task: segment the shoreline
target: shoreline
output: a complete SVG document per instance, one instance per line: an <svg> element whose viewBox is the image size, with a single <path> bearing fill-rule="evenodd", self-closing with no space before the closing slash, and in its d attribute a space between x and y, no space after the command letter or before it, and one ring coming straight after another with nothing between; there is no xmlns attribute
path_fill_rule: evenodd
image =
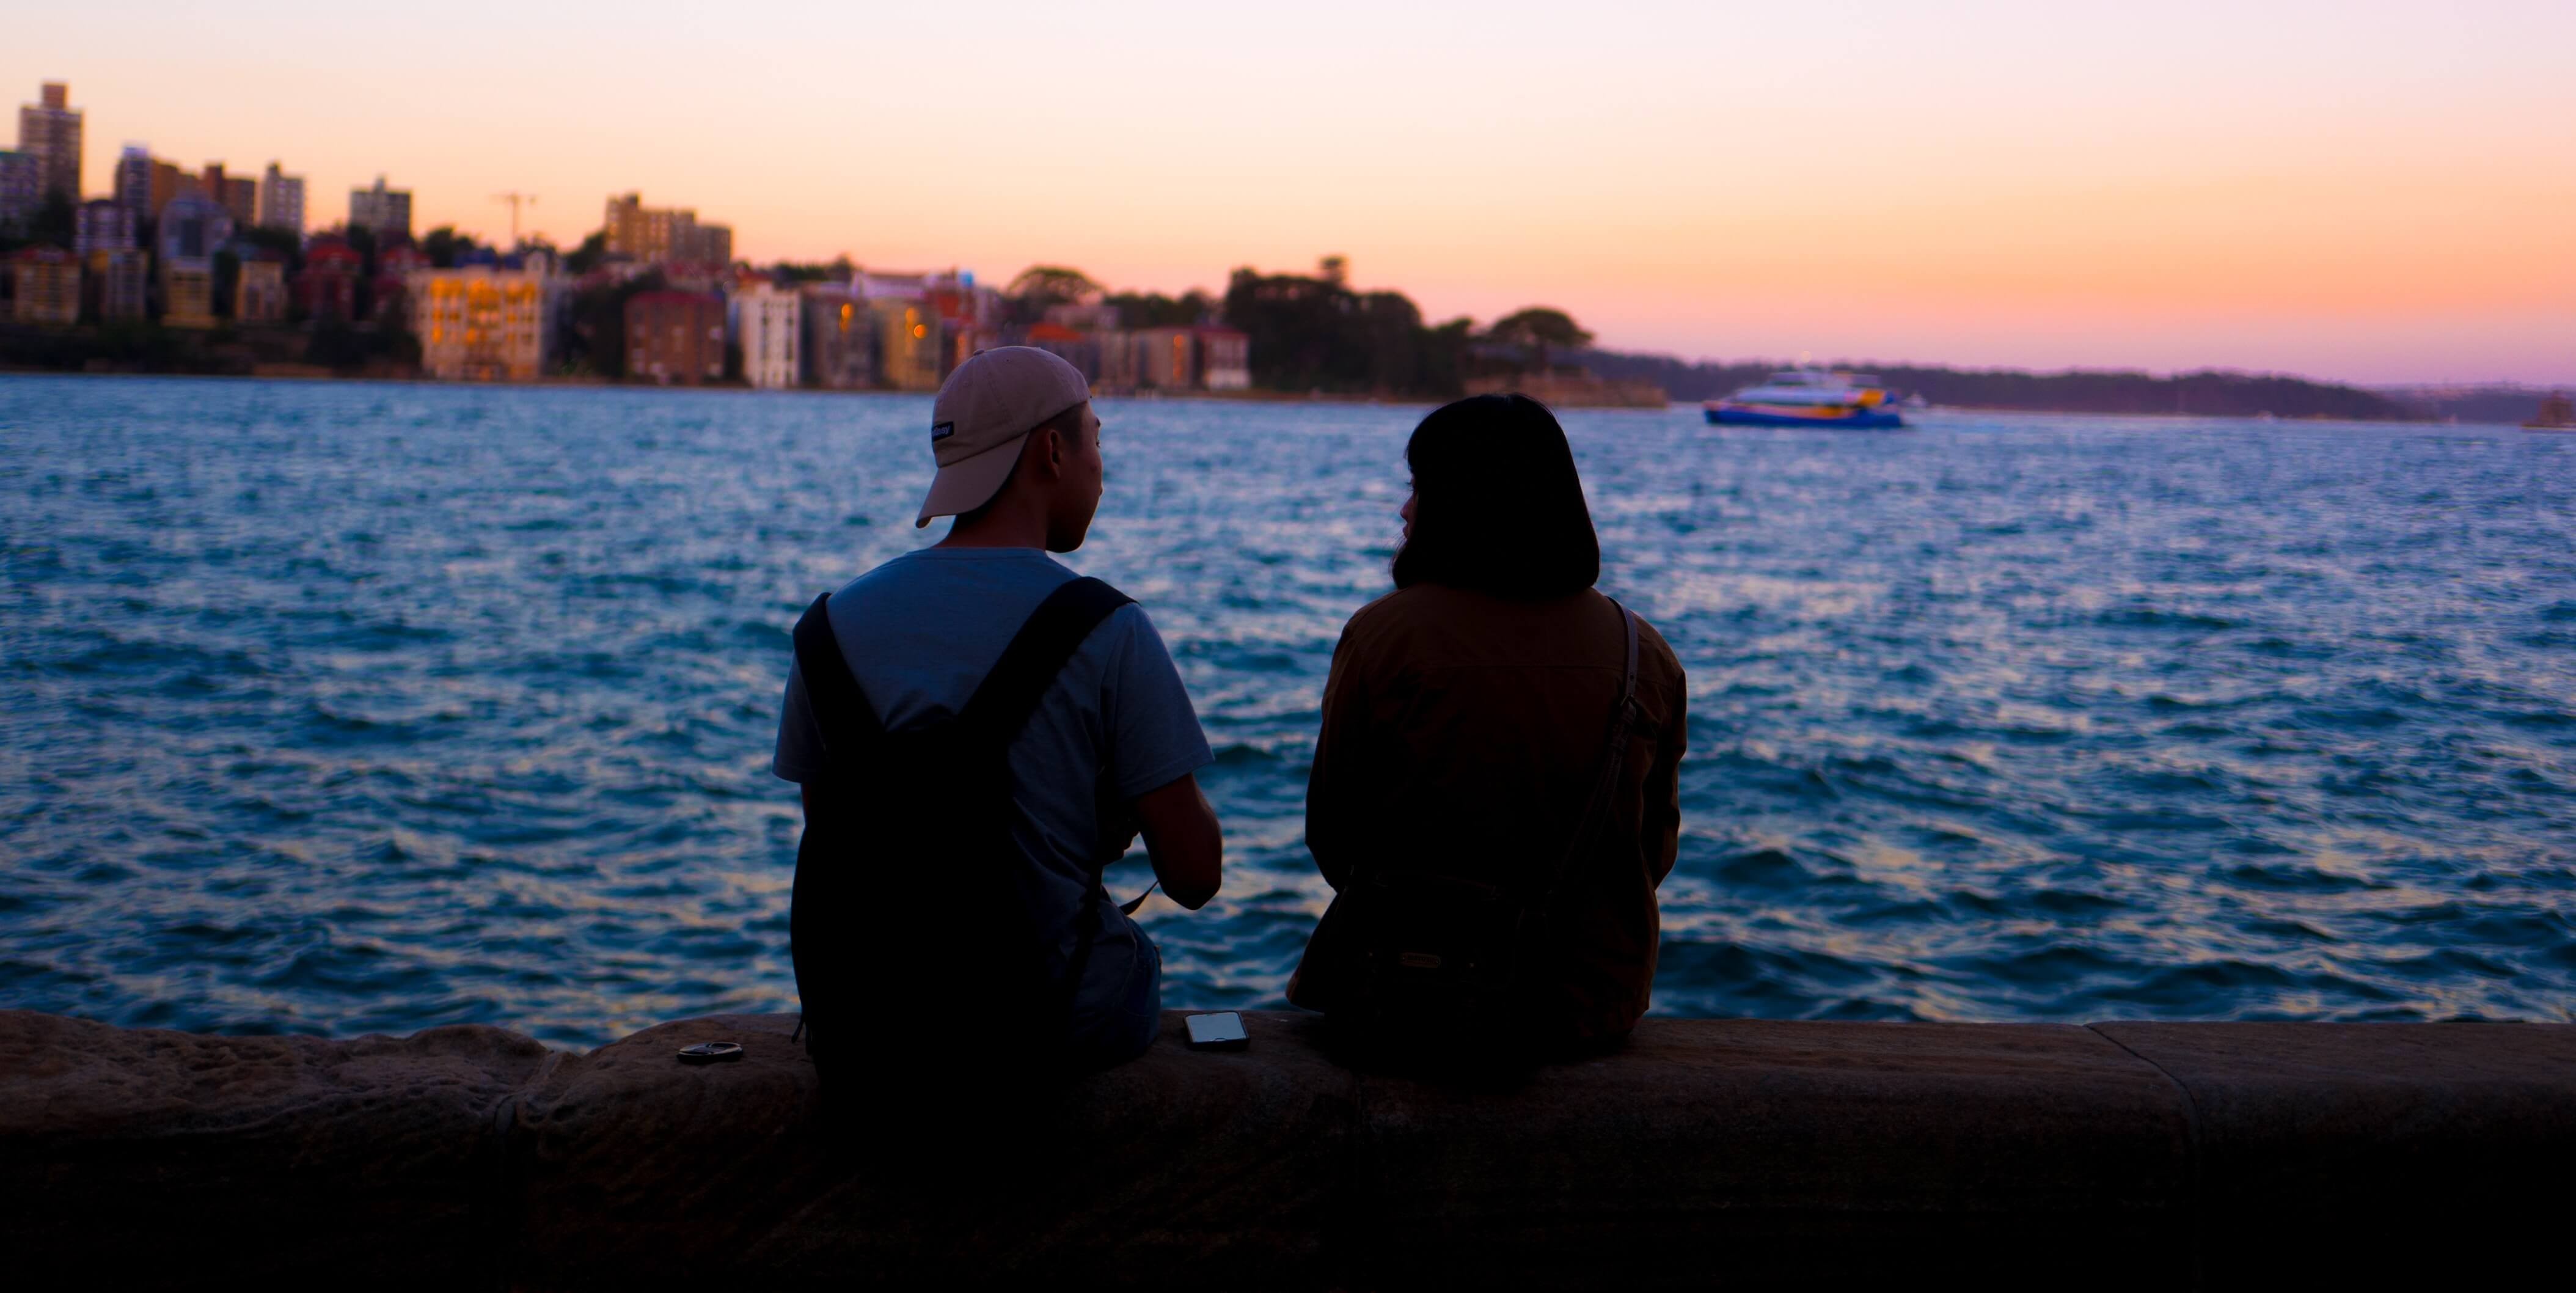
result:
<svg viewBox="0 0 2576 1293"><path fill-rule="evenodd" d="M0 365L0 382L19 377L378 385L463 390L573 391L722 394L768 396L887 397L929 398L934 392L806 387L767 389L740 383L669 385L586 378L547 378L534 381L446 381L426 377L298 372L238 373L118 372L32 368ZM2510 422L2433 421L2417 419L2354 419L2315 415L2296 417L1999 406L1940 404L1903 412L2164 420L2179 422L2230 422L2289 428L2331 426L2473 430L2547 431ZM1313 391L1301 393L1258 389L1238 391L1096 392L1094 398L1105 400L1433 408L1445 401L1437 397L1404 397ZM1698 412L1704 402L1675 399L1660 408L1606 405L1551 406L1561 412L1616 413L1668 416L1678 411Z"/></svg>

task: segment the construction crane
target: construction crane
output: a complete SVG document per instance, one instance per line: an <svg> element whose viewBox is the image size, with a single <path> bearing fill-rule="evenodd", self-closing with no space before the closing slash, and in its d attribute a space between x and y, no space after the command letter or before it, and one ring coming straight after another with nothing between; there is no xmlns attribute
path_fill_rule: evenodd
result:
<svg viewBox="0 0 2576 1293"><path fill-rule="evenodd" d="M513 191L493 196L493 201L506 202L510 205L512 222L512 244L515 248L520 242L520 219L522 204L533 206L537 204L539 198L535 195Z"/></svg>

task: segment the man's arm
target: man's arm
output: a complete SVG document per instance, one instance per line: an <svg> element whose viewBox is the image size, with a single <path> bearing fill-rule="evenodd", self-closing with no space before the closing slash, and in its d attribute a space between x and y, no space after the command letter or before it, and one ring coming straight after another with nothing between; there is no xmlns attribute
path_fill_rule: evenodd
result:
<svg viewBox="0 0 2576 1293"><path fill-rule="evenodd" d="M1204 906L1220 889L1222 877L1222 838L1217 816L1191 773L1178 778L1133 800L1133 808L1156 875L1168 897L1186 909L1196 910Z"/></svg>

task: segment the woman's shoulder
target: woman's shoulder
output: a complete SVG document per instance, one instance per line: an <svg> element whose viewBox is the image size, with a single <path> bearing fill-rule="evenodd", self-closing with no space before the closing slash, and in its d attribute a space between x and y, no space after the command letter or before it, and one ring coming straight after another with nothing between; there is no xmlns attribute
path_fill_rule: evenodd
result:
<svg viewBox="0 0 2576 1293"><path fill-rule="evenodd" d="M1639 628L1639 663L1640 683L1650 694L1659 691L1667 695L1673 704L1683 703L1687 693L1687 678L1685 669L1669 642L1645 616L1635 615Z"/></svg>

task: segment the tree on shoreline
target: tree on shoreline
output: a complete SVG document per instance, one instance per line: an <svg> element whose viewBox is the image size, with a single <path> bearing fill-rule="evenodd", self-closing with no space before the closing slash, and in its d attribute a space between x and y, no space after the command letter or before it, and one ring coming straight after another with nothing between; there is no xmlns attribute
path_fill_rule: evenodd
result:
<svg viewBox="0 0 2576 1293"><path fill-rule="evenodd" d="M1593 342L1594 334L1579 327L1567 313L1550 307L1528 307L1498 320L1488 329L1487 338L1492 341L1521 348L1535 356L1530 371L1543 376L1550 371L1550 348L1563 352L1582 350Z"/></svg>

